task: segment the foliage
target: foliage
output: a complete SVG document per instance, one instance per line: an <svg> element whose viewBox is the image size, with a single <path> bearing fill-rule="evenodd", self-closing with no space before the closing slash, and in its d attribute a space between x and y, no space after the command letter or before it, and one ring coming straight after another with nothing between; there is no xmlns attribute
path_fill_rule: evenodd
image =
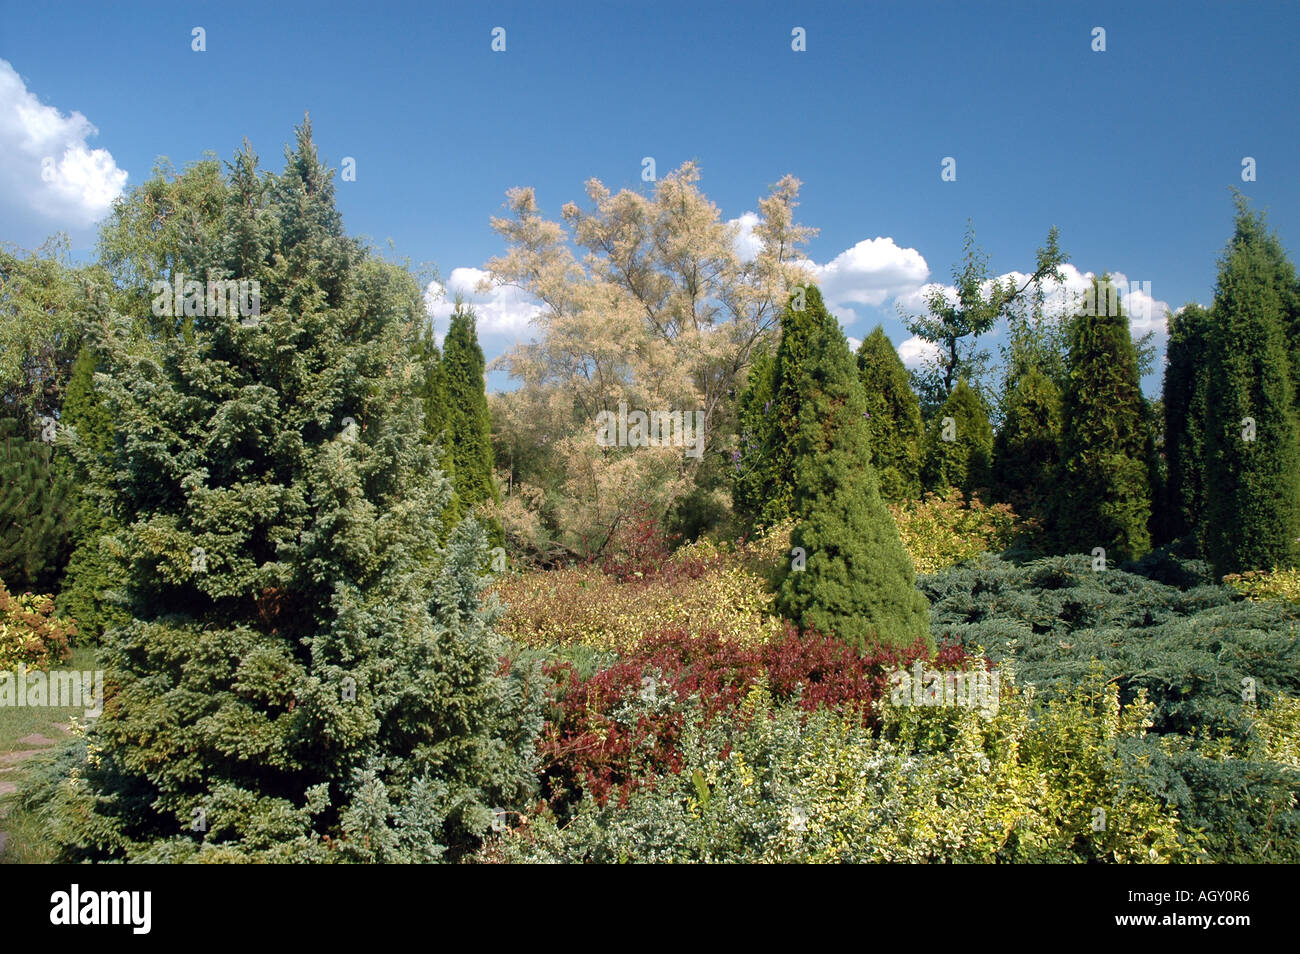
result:
<svg viewBox="0 0 1300 954"><path fill-rule="evenodd" d="M52 587L58 580L69 549L73 506L73 489L67 474L55 466L54 456L48 442L26 439L19 423L10 419L0 419L0 579L12 587Z"/></svg>
<svg viewBox="0 0 1300 954"><path fill-rule="evenodd" d="M747 691L737 720L688 718L679 749L682 766L655 787L638 789L619 805L589 796L563 828L549 812L536 815L491 848L499 860L557 862L1088 862L1186 862L1199 857L1199 840L1160 799L1135 785L1123 752L1126 743L1143 738L1149 707L1140 699L1121 709L1114 688L1093 677L1033 719L1028 695L1010 687L992 719L964 709L883 707L884 731L877 739L858 717L823 706L810 713L778 701L761 681Z"/></svg>
<svg viewBox="0 0 1300 954"><path fill-rule="evenodd" d="M797 519L791 538L793 558L783 572L777 590L777 611L803 629L829 634L859 648L879 643L905 647L928 636L928 606L914 586L914 570L891 515L881 497L872 463L864 397L853 356L838 321L828 313L816 286L806 292L806 313L816 320L816 333L810 335L798 383L798 428L794 435L792 515Z"/></svg>
<svg viewBox="0 0 1300 954"><path fill-rule="evenodd" d="M1162 393L1164 416L1164 450L1167 469L1161 531L1165 540L1174 540L1193 534L1201 521L1204 508L1204 467L1207 414L1207 379L1210 312L1195 303L1191 303L1169 318L1169 333Z"/></svg>
<svg viewBox="0 0 1300 954"><path fill-rule="evenodd" d="M737 400L737 447L732 454L733 478L732 497L735 510L750 526L764 526L766 511L770 517L773 508L779 508L775 462L772 447L777 417L773 412L778 367L777 356L764 341L755 347L745 386ZM788 495L783 505L788 512ZM784 311L781 320L787 320Z"/></svg>
<svg viewBox="0 0 1300 954"><path fill-rule="evenodd" d="M0 673L12 670L22 663L30 669L44 669L55 663L64 661L70 656L69 639L77 632L73 625L55 615L53 599L49 596L26 593L13 596L0 581Z"/></svg>
<svg viewBox="0 0 1300 954"><path fill-rule="evenodd" d="M1300 549L1300 426L1297 422L1294 385L1287 352L1285 296L1292 290L1279 285L1276 262L1262 217L1251 213L1240 195L1234 235L1220 263L1207 350L1205 504L1201 540L1206 557L1220 574L1296 564Z"/></svg>
<svg viewBox="0 0 1300 954"><path fill-rule="evenodd" d="M1003 405L1003 421L995 436L993 451L992 479L999 498L1015 503L1027 512L1040 517L1046 513L1057 472L1062 431L1062 402L1060 390L1053 379L1034 366L1010 381Z"/></svg>
<svg viewBox="0 0 1300 954"><path fill-rule="evenodd" d="M910 385L906 368L879 324L862 342L857 352L858 367L866 401L873 464L879 479L882 497L888 501L897 501L918 496L920 489L921 448L923 429L918 400Z"/></svg>
<svg viewBox="0 0 1300 954"><path fill-rule="evenodd" d="M890 505L904 546L910 555L918 573L932 573L987 552L996 553L1004 551L1027 530L1008 504L984 505L977 496L966 502L958 489L951 488L946 495L928 494L921 499Z"/></svg>
<svg viewBox="0 0 1300 954"><path fill-rule="evenodd" d="M1274 568L1270 570L1253 570L1238 574L1230 574L1223 577L1223 583L1235 589L1253 600L1281 600L1300 606L1300 569L1292 568Z"/></svg>
<svg viewBox="0 0 1300 954"><path fill-rule="evenodd" d="M447 390L450 454L454 461L452 471L457 498L466 512L471 512L481 504L497 501L498 495L493 472L493 455L490 436L491 422L485 391L484 358L476 333L476 319L473 309L460 303L450 318L450 327L444 339L439 372ZM487 526L490 539L494 546L503 543L502 529L490 520Z"/></svg>
<svg viewBox="0 0 1300 954"><path fill-rule="evenodd" d="M1300 608L1281 602L1249 602L1227 586L1200 585L1183 590L1115 568L1096 573L1087 557L1048 558L1017 567L988 555L920 581L932 604L934 636L985 652L995 662L1012 662L1020 680L1053 699L1079 683L1096 662L1128 701L1144 691L1152 704L1152 739L1128 753L1134 764L1151 767L1142 784L1176 807L1189 826L1205 830L1209 855L1221 861L1299 861L1300 812L1294 803L1300 780L1292 769L1273 763L1255 743L1259 722L1281 698L1300 694Z"/></svg>
<svg viewBox="0 0 1300 954"><path fill-rule="evenodd" d="M261 310L256 322L229 314L188 316L184 332L141 340L110 310L99 324L107 372L95 380L116 430L103 453L86 453L93 497L119 524L132 622L111 632L105 646L106 705L85 738L84 759L50 796L47 828L66 860L197 861L430 861L463 853L490 827L492 807L521 805L533 790L532 738L540 727L540 676L525 668L501 669L506 648L490 631L496 608L479 602L487 540L478 524L465 520L439 541L451 489L421 431L420 370L409 354L425 315L420 288L405 269L379 260L343 233L328 169L319 159L306 121L280 175L261 173L248 150L235 157L222 210L223 240L186 248L174 267L192 275L233 275L260 281ZM156 188L145 185L124 202L145 206Z"/></svg>
<svg viewBox="0 0 1300 954"><path fill-rule="evenodd" d="M564 647L576 645L618 652L635 651L645 633L677 628L706 629L737 645L753 645L763 642L779 630L765 576L775 563L773 554L756 555L751 547L732 548L701 541L682 547L657 566L637 562L611 561L609 574L593 565L548 571L532 571L501 577L490 589L507 607L497 628L513 641L533 647Z"/></svg>
<svg viewBox="0 0 1300 954"><path fill-rule="evenodd" d="M968 496L980 491L986 492L991 483L991 464L993 448L993 434L986 403L963 377L957 383L928 425L925 440L925 454L922 475L923 485L927 491L946 493L949 487L956 488Z"/></svg>
<svg viewBox="0 0 1300 954"><path fill-rule="evenodd" d="M927 315L904 318L909 332L936 347L934 355L915 377L923 416L928 421L952 393L958 381L963 379L980 391L989 360L989 352L979 347L979 337L993 330L998 320L1020 303L1030 287L1037 290L1046 279L1062 280L1058 267L1069 259L1058 247L1058 233L1055 227L1050 230L1045 245L1037 251L1035 270L1018 289L1013 279L1006 282L989 278L988 259L975 244L973 228L968 225L963 247L963 264L952 271L955 302L942 285L931 286L927 298Z"/></svg>
<svg viewBox="0 0 1300 954"><path fill-rule="evenodd" d="M884 646L864 654L836 639L798 632L787 624L782 634L771 642L747 647L727 641L715 632L678 629L649 634L634 650L588 679L580 679L568 664L551 670L561 679L556 712L546 726L540 748L551 810L560 809L582 791L602 803L615 794L624 805L633 791L656 786L661 776L681 771L683 735L719 719L730 721L742 718L741 703L755 684L768 686L775 697L810 711L823 707L872 722L869 703L888 691L888 673L924 657L931 667L961 668L967 654L947 648L930 660L922 640L904 650Z"/></svg>
<svg viewBox="0 0 1300 954"><path fill-rule="evenodd" d="M793 222L799 182L784 176L758 204L754 257L742 257L735 242L739 226L724 222L719 209L700 191L698 165L689 163L657 179L650 195L626 188L614 194L596 178L586 182L590 210L571 202L562 207L563 224L543 218L532 188L515 188L508 192L508 215L492 221L508 248L486 264L493 283L515 287L542 305L534 321L535 341L518 345L497 361L520 385L515 391L494 398L499 462L509 468L508 489L514 500L502 503L507 532L520 542L540 545L544 560L566 554L583 559L602 546L611 528L633 507L649 501L660 516L693 491L704 459L732 445L728 418L754 349L770 332L790 288L807 279L802 247L812 231ZM616 410L621 402L631 409L697 412L703 415L703 456L696 458L675 447L605 448L598 443L597 414ZM520 510L533 513L539 526L530 527Z"/></svg>
<svg viewBox="0 0 1300 954"><path fill-rule="evenodd" d="M1149 440L1147 415L1141 391L1136 349L1130 332L1129 323L1108 276L1092 280L1090 306L1072 319L1069 330L1068 383L1064 393L1060 476L1055 488L1053 528L1063 550L1090 552L1096 547L1104 548L1109 560L1137 559L1150 548L1151 490L1148 469Z"/></svg>

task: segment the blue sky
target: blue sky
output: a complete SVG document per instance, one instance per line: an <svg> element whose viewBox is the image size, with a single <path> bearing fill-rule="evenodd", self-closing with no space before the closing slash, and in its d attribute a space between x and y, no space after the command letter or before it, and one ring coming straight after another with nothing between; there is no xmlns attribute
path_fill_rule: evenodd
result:
<svg viewBox="0 0 1300 954"><path fill-rule="evenodd" d="M1026 269L1052 224L1080 272L1112 271L1151 287L1151 326L1160 331L1163 307L1211 299L1217 258L1231 230L1231 186L1243 189L1293 251L1300 239L1295 50L1300 40L1300 9L1293 3L535 3L311 3L32 4L30 0L0 1L0 239L32 248L54 230L68 231L79 256L94 248L93 222L118 189L143 182L159 155L182 165L210 150L227 159L246 136L269 168L278 170L293 127L309 109L321 154L336 167L344 155L357 159L357 181L338 184L338 200L349 232L395 243L397 255L435 264L451 285L503 249L489 225L512 185L532 185L551 218L595 176L612 188L641 188L641 158L653 155L660 175L693 158L702 164L701 186L729 220L755 210L758 197L787 172L803 180L799 220L821 230L807 251L827 271L828 294L851 336L860 337L881 320L897 345L907 339L896 306L916 301L924 281L948 281L970 218L994 274ZM518 303L482 299L481 333L490 358L527 333ZM40 180L40 161L48 153L62 157L63 187ZM940 181L941 160L957 161L957 181ZM506 28L506 52L491 51L491 30ZM806 52L790 49L795 26L806 29ZM193 27L206 30L206 52L191 50ZM1255 158L1256 182L1242 182L1242 159ZM1093 52L1093 27L1105 28L1106 52Z"/></svg>

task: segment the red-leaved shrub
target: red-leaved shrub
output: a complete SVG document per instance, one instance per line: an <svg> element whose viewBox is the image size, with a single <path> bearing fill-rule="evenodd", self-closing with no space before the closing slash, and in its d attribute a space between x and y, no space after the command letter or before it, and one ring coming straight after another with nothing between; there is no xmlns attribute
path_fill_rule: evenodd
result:
<svg viewBox="0 0 1300 954"><path fill-rule="evenodd" d="M551 807L567 805L585 789L602 802L616 795L621 803L637 787L653 787L656 776L680 771L679 745L687 718L684 702L695 697L705 723L717 718L740 719L743 701L751 686L762 677L777 701L795 701L807 711L822 706L871 722L876 718L871 704L889 689L889 673L929 654L922 640L907 649L884 647L862 654L840 641L813 633L800 633L788 623L781 638L759 647L737 647L712 630L697 634L679 627L647 637L636 651L583 681L567 663L549 669L557 682L556 709L544 727L540 748ZM934 669L961 668L970 657L959 646L945 646L929 660Z"/></svg>

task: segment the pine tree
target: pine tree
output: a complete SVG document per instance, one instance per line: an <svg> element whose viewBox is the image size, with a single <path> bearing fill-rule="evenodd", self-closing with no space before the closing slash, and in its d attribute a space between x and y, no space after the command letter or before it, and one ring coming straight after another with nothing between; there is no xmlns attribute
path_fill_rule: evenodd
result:
<svg viewBox="0 0 1300 954"><path fill-rule="evenodd" d="M799 378L795 382L781 381L787 392L798 395L799 425L791 443L795 459L793 505L797 521L791 540L795 558L778 584L778 611L801 627L833 635L860 648L876 643L906 646L929 637L928 603L916 588L912 562L902 544L893 518L880 496L871 455L865 398L854 358L837 320L826 311L818 288L808 288L801 326L803 332Z"/></svg>
<svg viewBox="0 0 1300 954"><path fill-rule="evenodd" d="M889 502L918 497L920 490L921 447L923 428L918 398L911 388L907 370L879 324L862 342L857 353L859 376L864 388L873 461L880 484L881 496Z"/></svg>
<svg viewBox="0 0 1300 954"><path fill-rule="evenodd" d="M443 343L441 370L447 389L455 493L465 513L470 513L483 502L496 502L499 498L494 476L494 464L491 440L491 419L485 391L485 359L476 335L476 317L472 308L458 302L450 320L450 326ZM493 520L486 525L495 546L504 542L501 527Z"/></svg>
<svg viewBox="0 0 1300 954"><path fill-rule="evenodd" d="M1192 302L1169 319L1169 338L1163 383L1164 439L1166 478L1162 517L1162 535L1165 541L1181 539L1193 533L1200 522L1204 508L1205 446L1208 352L1211 317L1209 311Z"/></svg>
<svg viewBox="0 0 1300 954"><path fill-rule="evenodd" d="M141 340L113 313L103 318L103 403L116 426L111 450L91 460L89 490L120 525L132 622L110 633L105 646L113 702L89 730L77 787L61 787L52 811L67 859L429 861L469 849L490 825L494 806L520 805L534 782L528 755L539 721L520 707L527 682L498 673L502 647L489 628L496 610L480 601L487 540L477 524L465 520L440 545L440 519L452 492L422 434L421 369L409 358L424 312L419 287L407 271L375 258L343 234L329 178L304 123L283 174L257 182L256 163L246 151L233 166L225 213L236 241L194 251L261 283L259 318L203 315L187 334Z"/></svg>
<svg viewBox="0 0 1300 954"><path fill-rule="evenodd" d="M1056 502L1054 524L1062 545L1069 550L1088 552L1102 546L1109 560L1136 559L1150 548L1149 526L1151 503L1148 464L1147 414L1140 386L1138 356L1125 313L1107 276L1093 280L1083 313L1073 317L1069 331L1068 384L1063 399L1062 464L1054 498Z"/></svg>
<svg viewBox="0 0 1300 954"><path fill-rule="evenodd" d="M978 393L962 378L952 390L927 428L922 478L925 490L943 493L949 488L957 488L968 496L990 487L993 434L987 407Z"/></svg>
<svg viewBox="0 0 1300 954"><path fill-rule="evenodd" d="M1262 216L1251 213L1239 196L1235 233L1220 263L1206 356L1206 458L1202 546L1217 574L1292 565L1300 552L1300 458L1293 381L1286 340L1284 287L1279 287L1277 263Z"/></svg>

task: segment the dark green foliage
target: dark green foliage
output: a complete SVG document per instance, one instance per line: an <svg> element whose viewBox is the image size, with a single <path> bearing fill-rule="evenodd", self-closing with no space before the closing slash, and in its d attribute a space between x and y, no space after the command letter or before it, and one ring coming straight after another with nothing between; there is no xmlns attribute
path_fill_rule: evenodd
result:
<svg viewBox="0 0 1300 954"><path fill-rule="evenodd" d="M803 316L807 329L799 380L790 390L799 395L799 430L791 436L795 457L793 505L797 521L790 543L806 555L806 569L785 568L778 589L778 611L805 629L811 629L863 648L875 643L906 647L929 633L927 605L914 586L914 570L890 512L881 499L871 457L865 403L855 361L836 319L826 311L818 288L808 288Z"/></svg>
<svg viewBox="0 0 1300 954"><path fill-rule="evenodd" d="M1158 784L1135 770L1135 776L1177 807L1186 822L1209 830L1214 858L1221 861L1300 861L1300 812L1291 799L1300 784L1300 773L1251 756L1253 706L1268 708L1279 695L1300 696L1300 609L1281 602L1250 603L1228 587L1205 584L1182 590L1121 569L1094 572L1090 558L1078 556L1045 559L1018 567L989 555L919 581L932 603L933 636L985 652L995 662L1012 664L1018 681L1035 685L1046 698L1054 698L1082 680L1097 659L1129 700L1141 689L1158 706L1149 745L1130 754L1156 765ZM1178 563L1184 580L1195 583L1205 571L1166 554L1160 561L1166 575ZM1257 688L1257 704L1242 698L1246 678ZM1217 753L1226 745L1235 753L1227 762ZM1135 569L1155 566L1144 560Z"/></svg>
<svg viewBox="0 0 1300 954"><path fill-rule="evenodd" d="M1011 502L1022 516L1042 516L1049 501L1052 485L1058 465L1062 425L1061 393L1055 381L1035 367L1031 367L1012 381L1004 401L1004 418L994 440L993 479L999 498Z"/></svg>
<svg viewBox="0 0 1300 954"><path fill-rule="evenodd" d="M1204 509L1205 427L1207 421L1208 347L1211 317L1207 310L1192 302L1169 319L1169 334L1162 394L1164 417L1164 446L1166 470L1162 531L1165 540L1175 540L1192 534L1199 523Z"/></svg>
<svg viewBox="0 0 1300 954"><path fill-rule="evenodd" d="M55 586L69 549L73 504L72 485L67 476L55 465L50 445L46 442L29 440L23 434L24 428L13 419L0 419L0 577L12 591L35 590L47 592Z"/></svg>
<svg viewBox="0 0 1300 954"><path fill-rule="evenodd" d="M440 372L446 388L451 457L455 491L461 507L467 514L482 503L499 500L493 470L493 453L491 441L491 420L485 392L485 359L476 335L476 319L473 309L459 304L450 319L450 327L444 340ZM495 546L504 542L501 528L493 521L487 528Z"/></svg>
<svg viewBox="0 0 1300 954"><path fill-rule="evenodd" d="M772 449L774 435L772 406L775 399L776 357L765 341L755 348L748 374L747 383L738 400L737 411L738 448L733 452L733 505L737 513L751 526L764 524L762 519L765 508L772 497L775 480Z"/></svg>
<svg viewBox="0 0 1300 954"><path fill-rule="evenodd" d="M1293 565L1300 551L1300 445L1285 327L1284 288L1278 286L1277 266L1262 217L1251 213L1239 196L1235 233L1220 264L1207 349L1207 424L1205 432L1206 462L1202 543L1206 556L1220 574Z"/></svg>
<svg viewBox="0 0 1300 954"><path fill-rule="evenodd" d="M880 484L881 496L888 501L916 498L920 493L921 446L923 431L919 402L910 385L907 370L880 325L862 341L857 353L859 375L864 389L873 462Z"/></svg>
<svg viewBox="0 0 1300 954"><path fill-rule="evenodd" d="M114 555L118 526L111 516L98 506L95 499L81 490L88 478L87 470L70 455L62 455L61 460L76 488L75 525L72 536L73 549L56 603L60 613L76 620L79 642L96 642L108 628L128 622L130 616L121 605L126 578L124 565ZM107 453L113 442L112 422L94 384L94 375L99 368L99 356L96 348L86 345L74 363L59 421L66 432L75 435L72 445L73 450L93 457Z"/></svg>
<svg viewBox="0 0 1300 954"><path fill-rule="evenodd" d="M1127 318L1107 277L1094 279L1082 313L1072 319L1069 329L1068 382L1063 398L1063 428L1060 476L1055 490L1054 529L1060 544L1066 551L1087 552L1101 546L1111 561L1138 558L1150 548L1149 522L1151 517L1148 420L1140 385L1137 350L1132 339Z"/></svg>
<svg viewBox="0 0 1300 954"><path fill-rule="evenodd" d="M925 457L922 474L923 484L927 491L945 492L950 486L960 490L967 496L990 487L993 435L987 408L982 398L964 379L959 380L928 425L925 438Z"/></svg>
<svg viewBox="0 0 1300 954"><path fill-rule="evenodd" d="M261 314L255 323L228 315L191 318L184 332L149 342L130 335L130 321L106 313L101 330L106 373L95 380L115 430L104 452L88 455L89 491L118 524L132 620L106 637L107 705L87 736L95 757L77 765L78 783L60 785L48 808L52 831L66 859L432 861L473 848L497 805L518 808L536 784L531 757L541 679L519 670L503 675L499 658L506 650L490 629L497 609L480 601L488 544L481 527L468 519L442 537L441 518L452 492L422 431L421 369L409 356L425 315L419 287L406 270L378 260L342 233L329 178L304 125L282 175L260 175L247 152L234 165L223 212L234 241L202 253L232 274L261 280ZM128 196L127 204L147 201L148 189Z"/></svg>

